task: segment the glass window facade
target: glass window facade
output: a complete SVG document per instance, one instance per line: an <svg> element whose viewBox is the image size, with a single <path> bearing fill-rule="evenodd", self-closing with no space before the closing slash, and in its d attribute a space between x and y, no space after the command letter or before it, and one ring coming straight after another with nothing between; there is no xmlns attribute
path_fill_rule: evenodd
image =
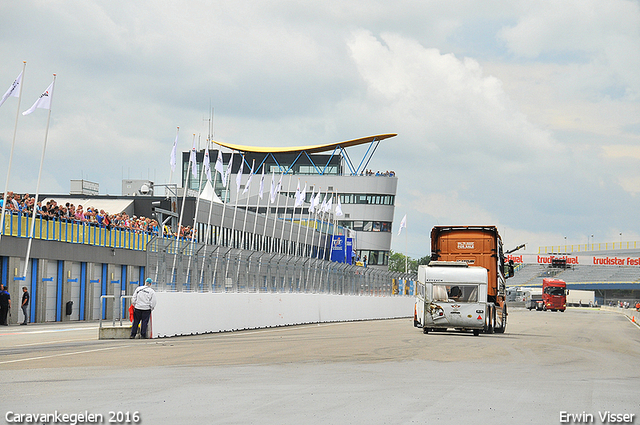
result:
<svg viewBox="0 0 640 425"><path fill-rule="evenodd" d="M374 232L391 232L392 222L373 221L353 220L344 220L342 221L338 221L339 225L344 227L355 231Z"/></svg>
<svg viewBox="0 0 640 425"><path fill-rule="evenodd" d="M340 194L340 200L342 204L359 204L382 205L394 205L395 195L362 194Z"/></svg>
<svg viewBox="0 0 640 425"><path fill-rule="evenodd" d="M356 250L357 254L361 261L366 261L366 265L382 265L387 266L389 259L389 251L373 250Z"/></svg>

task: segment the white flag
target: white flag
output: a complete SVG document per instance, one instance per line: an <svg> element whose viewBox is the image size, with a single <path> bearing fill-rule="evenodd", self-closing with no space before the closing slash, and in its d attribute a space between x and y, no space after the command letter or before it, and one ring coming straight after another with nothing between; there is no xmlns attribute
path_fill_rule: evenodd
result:
<svg viewBox="0 0 640 425"><path fill-rule="evenodd" d="M261 199L263 198L264 186L264 180L265 176L264 172L266 167L263 165L262 169L262 173L260 183L259 194L259 198Z"/></svg>
<svg viewBox="0 0 640 425"><path fill-rule="evenodd" d="M228 165L225 173L223 177L223 184L226 189L227 182L229 181L233 162L234 153L233 151Z"/></svg>
<svg viewBox="0 0 640 425"><path fill-rule="evenodd" d="M294 204L294 208L299 206L301 204L300 201L300 182L298 178L297 186L294 198L295 200Z"/></svg>
<svg viewBox="0 0 640 425"><path fill-rule="evenodd" d="M335 211L335 215L339 217L344 215L343 214L340 199L340 198L338 195L337 203Z"/></svg>
<svg viewBox="0 0 640 425"><path fill-rule="evenodd" d="M327 200L328 196L326 194L324 198L325 199L323 199L318 212L326 212Z"/></svg>
<svg viewBox="0 0 640 425"><path fill-rule="evenodd" d="M214 169L219 172L221 176L221 179L224 175L223 159L222 155L221 150L218 150L218 154L216 163Z"/></svg>
<svg viewBox="0 0 640 425"><path fill-rule="evenodd" d="M314 213L315 202L314 193L314 188L312 188L312 191L310 200L309 213Z"/></svg>
<svg viewBox="0 0 640 425"><path fill-rule="evenodd" d="M191 166L192 175L195 179L196 178L198 177L197 170L196 149L196 142L195 137L194 135L193 146L190 153L190 159L189 159Z"/></svg>
<svg viewBox="0 0 640 425"><path fill-rule="evenodd" d="M18 77L17 77L4 95L0 101L0 106L5 102L8 97L19 97L20 90L19 90L22 78L23 73L21 72Z"/></svg>
<svg viewBox="0 0 640 425"><path fill-rule="evenodd" d="M176 135L176 136L172 150L171 154L170 163L171 169L173 173L175 171L176 163L177 145L178 139L178 135Z"/></svg>
<svg viewBox="0 0 640 425"><path fill-rule="evenodd" d="M317 194L316 195L314 202L314 208L318 208L316 211L316 213L321 213L320 208L319 209L321 196L320 187L319 190Z"/></svg>
<svg viewBox="0 0 640 425"><path fill-rule="evenodd" d="M275 202L275 194L276 196L275 187L275 175L273 171L272 172L272 177L270 191L270 202L273 203Z"/></svg>
<svg viewBox="0 0 640 425"><path fill-rule="evenodd" d="M239 189L240 189L243 172L244 164L244 154L241 159L241 164L238 173L236 177L236 181L237 191L239 194Z"/></svg>
<svg viewBox="0 0 640 425"><path fill-rule="evenodd" d="M401 221L399 230L398 235L400 235L402 231L402 229L407 227L406 224L407 214L406 216L406 213Z"/></svg>
<svg viewBox="0 0 640 425"><path fill-rule="evenodd" d="M326 206L326 211L324 212L330 212L332 208L333 194L327 203Z"/></svg>
<svg viewBox="0 0 640 425"><path fill-rule="evenodd" d="M204 162L204 168L208 181L212 182L211 170L210 165L209 148L205 149L203 164Z"/></svg>
<svg viewBox="0 0 640 425"><path fill-rule="evenodd" d="M46 109L50 109L51 103L51 96L52 96L54 81L49 86L40 96L32 106L32 107L22 113L24 115L30 114L35 111L36 108Z"/></svg>
<svg viewBox="0 0 640 425"><path fill-rule="evenodd" d="M242 194L245 194L249 189L253 175L253 169L255 162L255 160L252 164L248 179Z"/></svg>
<svg viewBox="0 0 640 425"><path fill-rule="evenodd" d="M280 178L276 186L275 190L275 194L281 193L280 192L282 188L282 179L284 174L281 174Z"/></svg>
<svg viewBox="0 0 640 425"><path fill-rule="evenodd" d="M300 196L301 197L301 201L300 204L302 205L306 200L306 182Z"/></svg>

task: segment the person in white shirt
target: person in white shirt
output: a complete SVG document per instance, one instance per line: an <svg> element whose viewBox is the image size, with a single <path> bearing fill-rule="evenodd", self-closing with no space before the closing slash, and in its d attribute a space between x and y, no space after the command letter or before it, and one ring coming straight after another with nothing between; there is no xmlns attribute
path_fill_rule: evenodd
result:
<svg viewBox="0 0 640 425"><path fill-rule="evenodd" d="M130 338L133 339L136 337L138 326L141 322L140 337L143 338L147 338L147 330L149 319L151 315L151 311L156 307L156 298L155 291L151 288L152 280L151 278L147 278L144 286L137 287L132 297L132 304L134 308L134 318L131 330Z"/></svg>

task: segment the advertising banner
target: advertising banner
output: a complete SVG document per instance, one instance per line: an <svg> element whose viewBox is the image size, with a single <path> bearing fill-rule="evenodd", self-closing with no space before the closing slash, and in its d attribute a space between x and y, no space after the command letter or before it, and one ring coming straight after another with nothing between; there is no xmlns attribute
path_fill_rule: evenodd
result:
<svg viewBox="0 0 640 425"><path fill-rule="evenodd" d="M619 256L613 255L609 256L579 255L540 254L522 254L520 255L507 255L505 258L506 261L512 260L515 264L534 264L551 265L556 261L560 260L565 262L567 266L578 265L613 266L633 266L640 267L640 257L634 256Z"/></svg>
<svg viewBox="0 0 640 425"><path fill-rule="evenodd" d="M331 252L331 258L330 256L331 261L336 262L345 263L345 251L346 253L345 244L345 235L335 235L332 237Z"/></svg>

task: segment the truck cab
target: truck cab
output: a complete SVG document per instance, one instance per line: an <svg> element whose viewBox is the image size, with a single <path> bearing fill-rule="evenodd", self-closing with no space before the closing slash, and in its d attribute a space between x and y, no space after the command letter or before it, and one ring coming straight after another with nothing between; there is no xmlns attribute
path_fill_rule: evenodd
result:
<svg viewBox="0 0 640 425"><path fill-rule="evenodd" d="M543 306L544 310L559 311L564 312L566 309L566 283L561 280L553 278L544 278L543 281L542 294Z"/></svg>
<svg viewBox="0 0 640 425"><path fill-rule="evenodd" d="M431 331L445 331L449 329L456 329L462 331L472 331L476 336L481 332L492 333L495 320L495 307L487 301L488 287L488 270L482 267L472 266L465 262L433 261L428 265L420 265L418 269L418 279L416 287L415 326L422 328L425 334Z"/></svg>

